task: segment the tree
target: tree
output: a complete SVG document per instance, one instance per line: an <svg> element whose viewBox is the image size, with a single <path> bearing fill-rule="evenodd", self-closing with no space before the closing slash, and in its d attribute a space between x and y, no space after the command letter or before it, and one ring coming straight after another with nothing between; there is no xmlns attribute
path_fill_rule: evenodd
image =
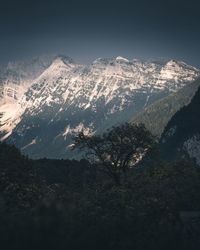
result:
<svg viewBox="0 0 200 250"><path fill-rule="evenodd" d="M149 154L154 149L157 144L156 137L151 134L145 127L143 124L134 124L126 123L120 126L114 127L103 134L102 136L98 135L86 135L82 132L74 137L74 148L84 149L87 157L90 162L97 165L103 171L109 176L114 179L115 183L119 186L121 179L121 177L126 175L127 170L134 166L145 155Z"/></svg>

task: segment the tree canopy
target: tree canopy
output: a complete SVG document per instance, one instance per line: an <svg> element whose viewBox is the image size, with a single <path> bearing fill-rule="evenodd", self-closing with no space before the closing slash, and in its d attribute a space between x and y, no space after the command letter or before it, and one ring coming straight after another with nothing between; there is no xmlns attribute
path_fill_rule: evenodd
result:
<svg viewBox="0 0 200 250"><path fill-rule="evenodd" d="M87 157L91 162L99 166L99 168L115 180L118 185L120 182L120 177L126 173L128 169L132 167L145 155L152 153L156 147L157 143L157 139L147 130L143 124L134 124L126 123L122 125L114 127L106 132L102 135L86 135L82 132L75 136L74 141L74 148L84 149Z"/></svg>

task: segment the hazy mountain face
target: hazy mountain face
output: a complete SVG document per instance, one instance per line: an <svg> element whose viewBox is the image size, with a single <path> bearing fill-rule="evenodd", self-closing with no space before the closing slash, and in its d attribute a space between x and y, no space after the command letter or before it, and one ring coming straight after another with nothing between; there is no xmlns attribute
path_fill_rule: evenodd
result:
<svg viewBox="0 0 200 250"><path fill-rule="evenodd" d="M176 91L197 78L200 74L200 70L188 65L183 62L177 62L173 60L163 61L150 61L130 60L120 57L109 59L97 59L89 66L75 64L71 58L60 56L47 57L38 58L28 63L13 64L9 64L7 68L1 71L0 110L1 138L15 144L25 153L35 158L43 157L58 158L76 157L76 152L72 153L70 149L70 145L72 141L71 137L73 133L82 131L86 133L100 133L105 129L122 122L128 121L150 104L163 97Z"/></svg>
<svg viewBox="0 0 200 250"><path fill-rule="evenodd" d="M174 160L178 158L183 158L181 157L193 159L198 166L200 166L200 107L200 87L191 101L189 105L185 106L176 113L169 122L165 129L163 133L160 141L161 149L161 153L162 157L168 160Z"/></svg>

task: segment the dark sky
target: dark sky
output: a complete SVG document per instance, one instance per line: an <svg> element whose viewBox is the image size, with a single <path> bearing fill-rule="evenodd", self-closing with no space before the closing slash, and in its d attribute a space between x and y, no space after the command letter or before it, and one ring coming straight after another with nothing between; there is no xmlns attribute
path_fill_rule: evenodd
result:
<svg viewBox="0 0 200 250"><path fill-rule="evenodd" d="M190 0L158 1L128 0L114 1L95 0L91 1L85 0L74 0L66 1L58 0L50 1L9 0L1 2L0 10L0 65L9 61L25 59L42 54L62 53L71 57L76 61L82 63L89 63L97 57L111 57L120 55L129 58L144 58L165 57L183 60L193 65L200 67L200 5L199 1Z"/></svg>

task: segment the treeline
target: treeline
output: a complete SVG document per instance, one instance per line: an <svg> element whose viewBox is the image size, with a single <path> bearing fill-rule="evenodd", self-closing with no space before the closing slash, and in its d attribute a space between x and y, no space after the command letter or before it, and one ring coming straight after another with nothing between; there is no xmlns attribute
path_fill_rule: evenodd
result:
<svg viewBox="0 0 200 250"><path fill-rule="evenodd" d="M102 249L128 250L132 249L141 250L198 249L198 237L193 234L187 224L181 219L180 211L200 211L200 174L199 170L183 160L170 164L161 162L157 159L148 163L142 167L131 166L126 170L125 179L118 185L98 164L83 160L79 161L71 160L50 160L46 159L32 160L24 156L15 147L0 142L0 239L1 249L23 250L50 249L68 249L72 250L85 249Z"/></svg>

